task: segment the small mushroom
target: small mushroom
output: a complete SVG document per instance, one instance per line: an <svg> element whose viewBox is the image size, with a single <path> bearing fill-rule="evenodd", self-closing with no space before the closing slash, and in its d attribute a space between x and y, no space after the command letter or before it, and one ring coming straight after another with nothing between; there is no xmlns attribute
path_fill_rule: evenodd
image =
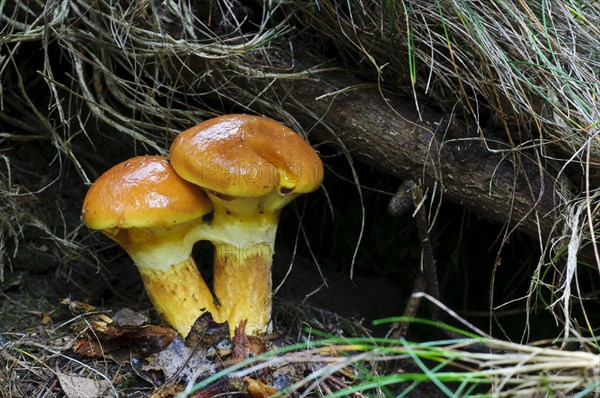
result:
<svg viewBox="0 0 600 398"><path fill-rule="evenodd" d="M120 245L130 256L140 272L147 294L161 317L185 337L196 319L206 311L215 313L214 300L191 255L195 240L189 235L202 221L202 217L212 211L212 206L206 195L199 187L184 180L177 175L166 158L159 156L139 156L118 164L101 175L88 191L83 203L82 220L89 228L100 231Z"/></svg>
<svg viewBox="0 0 600 398"><path fill-rule="evenodd" d="M228 320L231 333L241 320L247 320L246 332L250 335L269 332L272 302L271 264L277 227L281 209L299 195L316 190L321 184L324 172L322 162L314 150L304 139L289 128L269 118L240 114L219 116L199 124L181 133L174 141L170 149L170 158L175 171L183 178L201 187L206 191L214 206L214 214L209 226L198 230L197 239L208 239L215 245L214 268L214 293L220 304L220 318Z"/></svg>

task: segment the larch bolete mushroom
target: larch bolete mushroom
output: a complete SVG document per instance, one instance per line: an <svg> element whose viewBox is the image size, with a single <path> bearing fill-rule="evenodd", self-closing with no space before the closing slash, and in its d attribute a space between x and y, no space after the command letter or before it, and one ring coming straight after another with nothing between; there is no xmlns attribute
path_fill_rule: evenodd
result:
<svg viewBox="0 0 600 398"><path fill-rule="evenodd" d="M146 292L160 316L185 337L196 319L206 311L215 313L214 300L191 255L195 239L188 234L201 223L204 216L212 211L212 204L201 188L184 180L176 174L168 160L160 156L139 156L118 164L101 175L88 191L83 203L82 220L89 228L100 231L119 244L130 256L140 272Z"/></svg>
<svg viewBox="0 0 600 398"><path fill-rule="evenodd" d="M214 215L209 227L198 231L198 239L208 239L215 245L213 290L220 305L219 311L221 319L228 320L231 332L243 320L247 320L246 334L262 334L270 331L272 281L271 276L271 266L277 226L281 209L299 195L316 190L321 184L324 172L322 162L314 150L302 137L286 126L269 118L240 114L220 116L203 122L181 133L174 141L170 149L170 159L175 170L183 178L203 188L211 199L214 207Z"/></svg>

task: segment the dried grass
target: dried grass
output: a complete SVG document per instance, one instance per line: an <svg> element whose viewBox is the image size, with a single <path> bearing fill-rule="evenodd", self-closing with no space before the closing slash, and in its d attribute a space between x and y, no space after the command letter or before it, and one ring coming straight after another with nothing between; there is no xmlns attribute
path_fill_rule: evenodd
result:
<svg viewBox="0 0 600 398"><path fill-rule="evenodd" d="M414 95L419 102L429 95L429 101L450 111L456 108L474 121L481 121L483 112L492 111L495 121L513 146L538 146L544 154L545 147L557 144L564 147L567 161L571 156L583 162L588 147L593 159L600 157L600 147L597 142L598 116L597 99L599 28L595 23L600 13L597 4L584 1L546 2L505 1L485 2L469 2L449 0L432 1L367 1L342 3L324 2L294 9L303 21L307 22L346 56L350 64L378 77L385 85Z"/></svg>

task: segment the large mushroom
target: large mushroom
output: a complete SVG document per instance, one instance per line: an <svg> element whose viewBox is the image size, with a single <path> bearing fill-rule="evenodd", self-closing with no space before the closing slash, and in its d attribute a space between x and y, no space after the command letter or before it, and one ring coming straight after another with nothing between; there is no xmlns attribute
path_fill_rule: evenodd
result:
<svg viewBox="0 0 600 398"><path fill-rule="evenodd" d="M120 245L130 256L140 272L147 294L161 317L185 337L198 317L206 311L215 313L214 300L191 255L195 241L190 232L203 222L201 218L212 211L212 206L206 195L199 187L184 180L177 175L166 158L159 156L139 156L118 164L101 175L88 191L83 203L82 220L89 228L100 231Z"/></svg>
<svg viewBox="0 0 600 398"><path fill-rule="evenodd" d="M181 133L174 141L170 149L170 158L175 171L183 178L201 187L206 191L214 206L213 219L208 227L198 231L197 239L208 239L215 245L213 290L220 305L219 311L221 319L228 320L231 332L243 320L247 320L246 334L264 334L270 331L272 293L271 266L277 226L281 209L299 195L313 191L320 186L324 175L322 162L314 150L302 137L286 126L269 118L240 114L234 114L217 117L201 123Z"/></svg>

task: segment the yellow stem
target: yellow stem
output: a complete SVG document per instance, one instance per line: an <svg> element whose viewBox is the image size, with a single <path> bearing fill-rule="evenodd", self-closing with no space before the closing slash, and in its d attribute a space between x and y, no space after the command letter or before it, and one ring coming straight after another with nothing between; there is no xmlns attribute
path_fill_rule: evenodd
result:
<svg viewBox="0 0 600 398"><path fill-rule="evenodd" d="M186 337L197 318L207 311L216 314L214 300L210 290L201 276L193 259L189 257L188 259L165 270L138 267L147 293L159 315L182 335Z"/></svg>
<svg viewBox="0 0 600 398"><path fill-rule="evenodd" d="M219 317L228 320L231 335L242 320L247 320L246 331L248 335L262 334L271 332L270 317L271 319L272 297L271 264L273 252L271 245L267 243L255 243L243 245L238 244L218 243L215 246L214 271L214 293L220 304Z"/></svg>

